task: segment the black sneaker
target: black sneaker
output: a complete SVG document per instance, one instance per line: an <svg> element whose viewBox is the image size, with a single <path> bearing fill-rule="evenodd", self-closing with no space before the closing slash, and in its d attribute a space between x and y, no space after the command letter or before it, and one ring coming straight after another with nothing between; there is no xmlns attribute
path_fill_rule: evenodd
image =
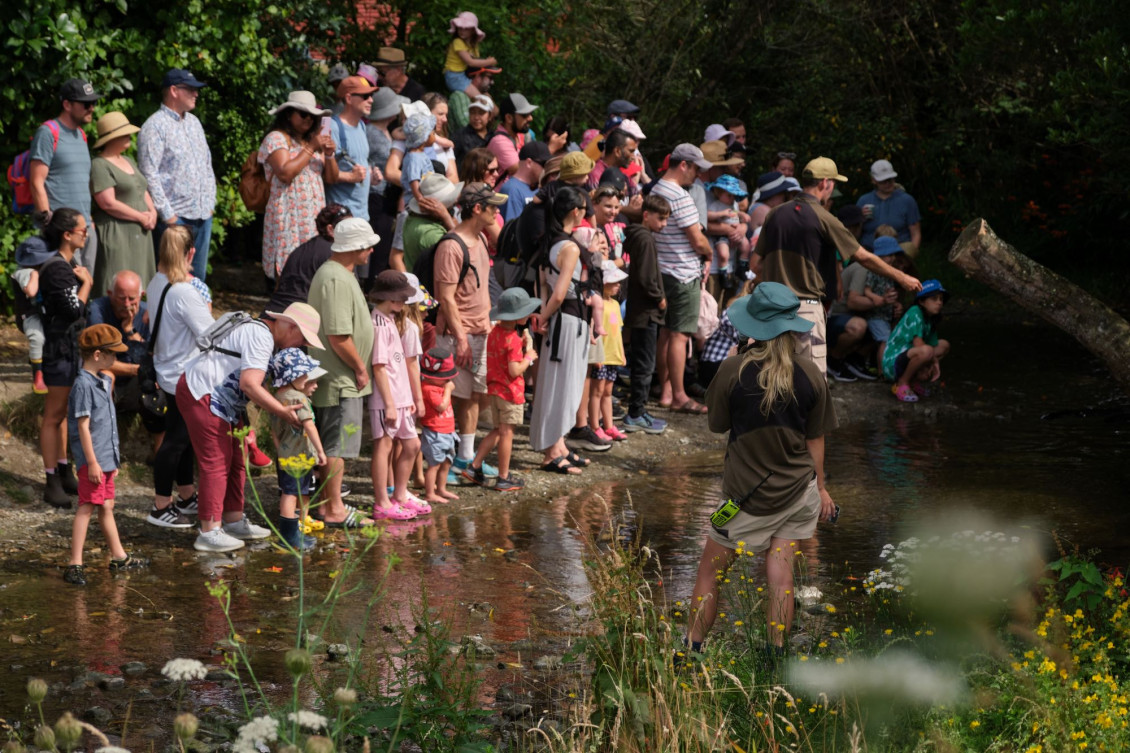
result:
<svg viewBox="0 0 1130 753"><path fill-rule="evenodd" d="M47 504L58 509L70 509L72 505L71 499L65 491L61 480L58 473L45 473L46 478L43 497L43 501Z"/></svg>
<svg viewBox="0 0 1130 753"><path fill-rule="evenodd" d="M198 493L194 492L188 499L178 499L173 505L178 513L183 516L196 516L198 513Z"/></svg>
<svg viewBox="0 0 1130 753"><path fill-rule="evenodd" d="M73 585L84 586L87 584L85 577L84 565L68 565L64 571L63 578L65 582Z"/></svg>
<svg viewBox="0 0 1130 753"><path fill-rule="evenodd" d="M486 482L485 474L481 465L477 468L473 466L469 465L460 471L463 478L479 486L484 486Z"/></svg>
<svg viewBox="0 0 1130 753"><path fill-rule="evenodd" d="M571 449L579 449L591 452L601 452L611 450L612 444L600 439L588 425L583 427L576 427L569 432L566 436L566 445Z"/></svg>
<svg viewBox="0 0 1130 753"><path fill-rule="evenodd" d="M493 488L497 491L503 492L518 491L524 488L524 480L512 474L507 478L499 478Z"/></svg>
<svg viewBox="0 0 1130 753"><path fill-rule="evenodd" d="M146 518L146 522L152 525L166 528L185 529L193 527L193 522L186 517L177 510L177 505L173 503L162 509L153 506Z"/></svg>
<svg viewBox="0 0 1130 753"><path fill-rule="evenodd" d="M843 362L848 372L858 378L868 381L876 381L879 376L875 373L860 359L849 358Z"/></svg>
<svg viewBox="0 0 1130 753"><path fill-rule="evenodd" d="M827 361L827 373L837 381L842 382L852 382L857 381L857 377L849 372L844 362L834 360L829 358Z"/></svg>
<svg viewBox="0 0 1130 753"><path fill-rule="evenodd" d="M62 484L62 488L68 495L76 495L78 492L78 483L70 463L59 463L56 468L56 474L60 479Z"/></svg>
<svg viewBox="0 0 1130 753"><path fill-rule="evenodd" d="M123 571L143 568L149 566L149 560L144 558L135 558L127 552L125 559L111 559L108 567L111 572L119 572Z"/></svg>
<svg viewBox="0 0 1130 753"><path fill-rule="evenodd" d="M627 407L620 401L614 398L613 400L612 413L612 417L613 421L620 421L628 415Z"/></svg>

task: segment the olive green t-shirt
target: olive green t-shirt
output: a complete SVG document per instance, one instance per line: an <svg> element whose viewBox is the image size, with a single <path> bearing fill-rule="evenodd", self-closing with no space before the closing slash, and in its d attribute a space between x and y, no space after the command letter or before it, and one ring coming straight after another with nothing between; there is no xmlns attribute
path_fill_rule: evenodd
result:
<svg viewBox="0 0 1130 753"><path fill-rule="evenodd" d="M354 371L342 361L330 346L329 335L351 336L362 363L366 369L370 369L374 338L374 331L369 310L360 286L354 274L331 258L316 271L311 283L307 302L319 312L321 319L319 337L327 349L309 348L310 355L319 361L328 374L319 379L318 389L313 396L313 405L319 408L337 406L342 397L362 397L372 393L371 378L363 389L357 390Z"/></svg>
<svg viewBox="0 0 1130 753"><path fill-rule="evenodd" d="M706 399L709 410L709 429L716 433L729 432L724 467L722 490L726 498L739 502L757 488L741 507L750 514L765 515L780 511L798 499L815 476L815 464L805 442L823 436L837 425L825 379L811 360L798 356L794 359L793 382L796 399L778 402L767 417L761 410L763 391L756 380L761 367L746 352L727 358L721 365L709 388Z"/></svg>

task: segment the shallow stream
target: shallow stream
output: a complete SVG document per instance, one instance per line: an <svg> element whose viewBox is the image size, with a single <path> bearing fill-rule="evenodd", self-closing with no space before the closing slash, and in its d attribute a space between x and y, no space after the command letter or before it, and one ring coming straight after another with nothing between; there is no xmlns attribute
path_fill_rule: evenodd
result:
<svg viewBox="0 0 1130 753"><path fill-rule="evenodd" d="M970 508L1037 532L1055 531L1084 550L1099 549L1098 560L1125 567L1130 555L1130 430L1126 404L1100 369L1068 339L1040 324L994 319L990 327L969 316L953 316L946 325L956 350L946 367L948 399L960 410L935 410L927 403L872 420L850 422L828 438L829 489L844 511L837 526L822 526L805 551L822 575L861 574L876 565L879 550L925 514ZM614 483L586 487L549 502L503 499L481 507L452 505L433 514L430 521L393 525L362 567L375 584L389 552L401 558L368 630L374 636L382 625L414 624L422 588L440 615L454 620L454 636L475 632L499 649L499 663L483 694L486 703L497 684L515 680L516 665L527 667L541 654L559 654L583 621L577 612L590 592L582 566L585 535L598 536L611 519L623 514L631 532L660 552L668 598L689 595L710 508L716 504L721 453L674 456L662 468ZM216 664L212 648L227 636L229 626L204 583L220 574L235 583L231 614L238 631L248 639L267 683L283 680L279 656L294 640L293 564L266 546L233 557L199 557L186 536L177 545L141 554L153 557L153 567L128 579L96 578L85 590L64 586L57 573L10 550L0 563L0 640L4 645L0 689L0 718L25 718L23 686L29 675L57 683L48 711L105 709L116 733L129 713L131 734L160 739L168 732L170 707L157 670L171 657L189 657ZM331 624L332 640L352 640L366 608L364 591L344 601ZM309 557L313 592L326 589L343 553L329 546ZM194 685L195 707L235 705L234 691L217 681ZM118 677L130 660L146 664L121 687L100 688L92 671ZM878 385L852 384L834 390L878 390Z"/></svg>

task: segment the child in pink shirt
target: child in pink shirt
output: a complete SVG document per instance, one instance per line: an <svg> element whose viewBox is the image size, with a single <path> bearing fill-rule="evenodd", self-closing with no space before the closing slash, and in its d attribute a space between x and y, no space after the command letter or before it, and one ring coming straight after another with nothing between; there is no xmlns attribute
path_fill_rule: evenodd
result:
<svg viewBox="0 0 1130 753"><path fill-rule="evenodd" d="M404 273L394 270L386 270L376 277L372 293L375 303L373 314L374 340L372 360L374 389L369 401L371 426L374 443L371 466L375 500L373 517L397 520L407 520L432 511L428 504L408 494L407 483L419 444L415 429L414 417L416 406L400 335L394 320L395 314L415 292ZM394 489L390 499L388 491L389 459L392 455L394 440L401 441L401 452L393 467Z"/></svg>

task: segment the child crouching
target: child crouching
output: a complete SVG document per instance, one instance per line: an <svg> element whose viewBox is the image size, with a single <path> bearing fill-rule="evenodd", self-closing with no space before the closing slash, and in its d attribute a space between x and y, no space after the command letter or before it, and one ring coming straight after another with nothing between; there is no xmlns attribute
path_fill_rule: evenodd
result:
<svg viewBox="0 0 1130 753"><path fill-rule="evenodd" d="M541 306L540 299L532 299L523 288L509 288L499 296L498 303L490 312L490 319L499 322L491 331L487 341L487 391L491 401L494 428L484 438L471 464L464 472L465 477L477 484L484 485L486 479L481 465L489 452L498 446L498 479L493 488L497 491L518 491L524 487L524 480L515 476L510 472L514 427L524 422L524 373L538 357L528 333L519 335L515 327L528 323L529 319Z"/></svg>
<svg viewBox="0 0 1130 753"><path fill-rule="evenodd" d="M444 503L459 499L458 495L447 491L447 476L455 457L455 449L457 438L452 400L454 385L453 380L457 373L452 353L448 349L437 347L428 351L421 359L422 396L425 409L420 421L422 428L422 453L427 466L425 473L425 501L432 503Z"/></svg>
<svg viewBox="0 0 1130 753"><path fill-rule="evenodd" d="M302 425L298 428L277 416L271 415L271 428L277 452L277 476L280 496L279 507L278 530L283 540L296 551L308 551L314 547L316 540L303 534L301 521L305 519L307 503L314 492L314 480L311 467L306 467L301 476L297 473L314 460L320 466L326 466L327 460L315 423L311 398L317 387L317 379L327 373L318 362L297 348L285 348L272 356L269 367L276 398L282 405L301 405L295 415ZM298 499L301 494L304 500L302 510L298 512Z"/></svg>
<svg viewBox="0 0 1130 753"><path fill-rule="evenodd" d="M122 546L113 514L116 493L114 481L120 461L120 443L112 394L113 380L107 373L116 361L116 354L128 351L117 329L104 323L85 328L78 337L82 365L69 395L68 408L68 432L78 472L78 487L79 506L73 523L70 562L64 573L64 581L76 585L86 585L83 561L83 551L91 516L97 507L98 520L112 557L109 566L111 572L147 566L148 560L132 557Z"/></svg>

